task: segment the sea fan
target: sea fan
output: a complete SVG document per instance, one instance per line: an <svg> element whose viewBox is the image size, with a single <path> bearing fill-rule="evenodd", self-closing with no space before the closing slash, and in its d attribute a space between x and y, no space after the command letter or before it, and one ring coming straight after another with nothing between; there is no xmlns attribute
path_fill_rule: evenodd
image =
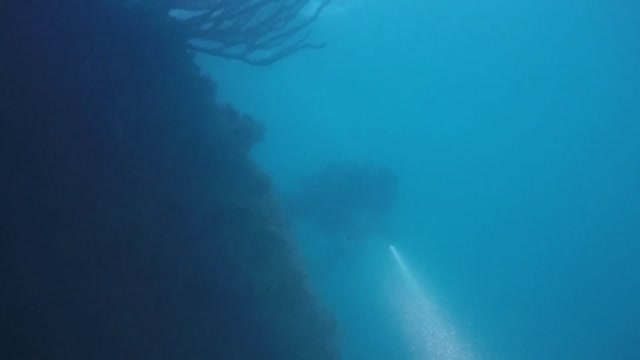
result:
<svg viewBox="0 0 640 360"><path fill-rule="evenodd" d="M321 48L325 44L309 42L309 27L318 17L331 0L148 0L138 0L134 4L155 11L164 12L176 18L185 29L189 38L188 47L194 51L220 57L243 61L250 64L263 66L271 64L303 49Z"/></svg>

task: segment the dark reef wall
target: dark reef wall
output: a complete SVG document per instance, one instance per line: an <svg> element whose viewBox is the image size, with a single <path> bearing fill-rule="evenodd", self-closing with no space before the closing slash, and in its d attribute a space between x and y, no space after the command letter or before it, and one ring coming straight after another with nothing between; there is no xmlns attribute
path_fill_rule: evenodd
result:
<svg viewBox="0 0 640 360"><path fill-rule="evenodd" d="M0 152L2 168L0 212L0 322L4 331L0 343L0 359L194 359L336 359L330 322L321 315L297 268L266 177L250 159L249 149L262 135L261 126L228 106L215 103L215 85L200 75L184 48L184 39L167 18L140 13L111 1L3 1L0 30L0 87L1 95Z"/></svg>

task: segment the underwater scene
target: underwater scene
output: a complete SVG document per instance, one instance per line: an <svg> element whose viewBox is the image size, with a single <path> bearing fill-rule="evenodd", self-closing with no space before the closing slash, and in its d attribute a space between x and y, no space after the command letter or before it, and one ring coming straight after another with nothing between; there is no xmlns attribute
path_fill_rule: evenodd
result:
<svg viewBox="0 0 640 360"><path fill-rule="evenodd" d="M0 156L2 161L0 243L0 360L125 360L640 360L640 2L603 0L132 0L0 0Z"/></svg>

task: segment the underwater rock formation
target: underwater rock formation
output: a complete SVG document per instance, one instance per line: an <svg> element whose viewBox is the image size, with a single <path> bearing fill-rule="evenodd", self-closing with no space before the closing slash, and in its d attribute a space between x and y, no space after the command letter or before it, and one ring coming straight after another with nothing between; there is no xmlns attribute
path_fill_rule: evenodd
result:
<svg viewBox="0 0 640 360"><path fill-rule="evenodd" d="M368 164L350 161L337 161L329 164L317 172L302 179L299 189L289 197L289 213L294 220L305 221L310 223L322 233L328 236L351 240L358 240L378 231L383 228L384 219L391 208L395 197L397 180L392 171L384 167L379 167Z"/></svg>
<svg viewBox="0 0 640 360"><path fill-rule="evenodd" d="M252 145L261 139L262 127L251 118L215 101L215 85L200 74L185 48L185 39L168 17L122 7L119 1L105 0L34 1L1 3L3 17L0 32L0 96L3 115L0 124L0 157L3 168L0 234L0 321L5 332L0 342L1 359L156 359L337 359L330 322L321 312L309 292L291 247L267 178L248 155Z"/></svg>

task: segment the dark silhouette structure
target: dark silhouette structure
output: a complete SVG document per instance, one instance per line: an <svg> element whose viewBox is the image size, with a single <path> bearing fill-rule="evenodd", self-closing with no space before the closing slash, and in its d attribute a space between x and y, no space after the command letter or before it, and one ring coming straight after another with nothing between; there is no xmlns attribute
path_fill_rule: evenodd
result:
<svg viewBox="0 0 640 360"><path fill-rule="evenodd" d="M309 222L325 235L350 240L358 240L383 228L384 221L387 214L391 209L395 197L397 182L396 178L392 171L387 168L353 161L338 161L329 164L317 172L302 179L299 189L290 196L289 213L295 219Z"/></svg>

